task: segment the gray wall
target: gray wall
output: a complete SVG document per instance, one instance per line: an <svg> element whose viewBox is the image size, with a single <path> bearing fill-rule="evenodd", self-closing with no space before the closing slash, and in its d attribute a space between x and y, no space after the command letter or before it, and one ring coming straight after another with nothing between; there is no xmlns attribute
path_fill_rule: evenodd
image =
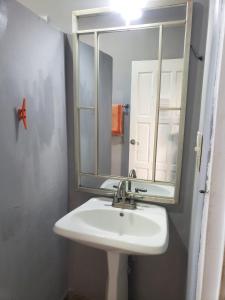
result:
<svg viewBox="0 0 225 300"><path fill-rule="evenodd" d="M67 289L66 248L66 242L54 234L52 228L55 222L66 213L68 197L67 143L65 97L64 50L64 39L63 34L56 32L29 11L16 2L0 0L0 135L0 300L12 299L19 300L60 300ZM23 96L27 97L28 131L24 130L22 124L17 121L16 110L21 103Z"/></svg>

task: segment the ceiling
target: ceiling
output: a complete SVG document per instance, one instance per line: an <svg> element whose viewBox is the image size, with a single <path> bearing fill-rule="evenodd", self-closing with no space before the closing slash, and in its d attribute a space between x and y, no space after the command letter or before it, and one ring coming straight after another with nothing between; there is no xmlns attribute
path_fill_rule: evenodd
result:
<svg viewBox="0 0 225 300"><path fill-rule="evenodd" d="M109 0L16 0L30 9L36 14L40 16L49 16L49 23L50 23L57 28L65 32L71 33L72 30L71 13L74 9L75 10L98 7L107 6L109 5Z"/></svg>

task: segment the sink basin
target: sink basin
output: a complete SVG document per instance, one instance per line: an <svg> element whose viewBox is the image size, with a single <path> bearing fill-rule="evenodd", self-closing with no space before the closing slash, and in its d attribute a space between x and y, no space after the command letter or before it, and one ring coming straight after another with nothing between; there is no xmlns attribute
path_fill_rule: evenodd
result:
<svg viewBox="0 0 225 300"><path fill-rule="evenodd" d="M161 254L166 251L168 244L168 223L166 210L164 208L154 205L138 204L136 210L130 210L117 208L113 208L111 205L112 200L105 198L92 198L83 205L68 214L57 222L54 227L54 231L58 234L65 237L84 244L109 251L114 251L126 254L141 254L148 255Z"/></svg>

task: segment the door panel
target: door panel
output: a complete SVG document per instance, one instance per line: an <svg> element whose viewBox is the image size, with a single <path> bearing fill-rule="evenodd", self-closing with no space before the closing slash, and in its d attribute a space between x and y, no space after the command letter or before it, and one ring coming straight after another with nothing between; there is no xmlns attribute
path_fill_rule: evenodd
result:
<svg viewBox="0 0 225 300"><path fill-rule="evenodd" d="M133 61L132 66L131 104L130 129L130 140L134 140L135 144L130 144L129 159L129 170L134 169L136 170L138 178L152 180L153 153L155 134L156 130L155 126L157 94L158 62L156 59L151 61ZM160 112L159 119L158 139L157 150L156 177L158 181L174 182L176 175L176 161L179 127L181 98L183 63L183 59L162 60L161 92L160 95L160 108L167 108L168 110ZM178 110L173 111L172 108Z"/></svg>
<svg viewBox="0 0 225 300"><path fill-rule="evenodd" d="M137 178L151 179L152 173L153 148L154 140L154 123L157 83L157 69L158 65L157 61L136 61L132 63L132 75L131 98L130 134L130 140L135 139L135 145L130 144L129 159L129 169L135 169L137 173Z"/></svg>

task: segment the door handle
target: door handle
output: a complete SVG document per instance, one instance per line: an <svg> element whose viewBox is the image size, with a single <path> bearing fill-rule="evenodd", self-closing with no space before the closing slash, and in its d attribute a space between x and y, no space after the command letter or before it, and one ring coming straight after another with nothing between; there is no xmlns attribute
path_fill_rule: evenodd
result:
<svg viewBox="0 0 225 300"><path fill-rule="evenodd" d="M131 145L135 145L136 143L135 139L131 139L130 142Z"/></svg>

